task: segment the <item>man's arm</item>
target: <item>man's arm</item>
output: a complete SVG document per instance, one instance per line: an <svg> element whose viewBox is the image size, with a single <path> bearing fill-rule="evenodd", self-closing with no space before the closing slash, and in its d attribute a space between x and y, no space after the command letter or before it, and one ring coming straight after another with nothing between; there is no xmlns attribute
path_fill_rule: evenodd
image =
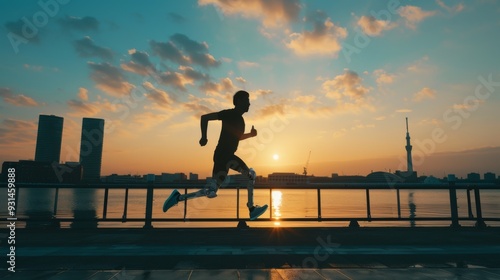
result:
<svg viewBox="0 0 500 280"><path fill-rule="evenodd" d="M251 130L250 133L244 134L241 136L240 141L243 140L253 137L255 137L257 135L257 131L253 128L255 127L253 125Z"/></svg>
<svg viewBox="0 0 500 280"><path fill-rule="evenodd" d="M201 146L205 146L206 145L208 141L207 137L207 133L208 121L215 120L219 119L218 118L218 114L216 111L215 113L211 113L207 114L201 116L200 126L201 130L201 134L202 134L201 138L199 142Z"/></svg>

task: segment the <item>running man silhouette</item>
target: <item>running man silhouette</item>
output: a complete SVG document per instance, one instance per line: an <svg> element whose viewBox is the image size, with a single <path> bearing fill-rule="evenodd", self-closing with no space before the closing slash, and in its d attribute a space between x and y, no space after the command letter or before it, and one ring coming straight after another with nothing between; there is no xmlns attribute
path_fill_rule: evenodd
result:
<svg viewBox="0 0 500 280"><path fill-rule="evenodd" d="M240 90L234 94L233 99L234 108L207 114L201 116L201 138L198 143L203 147L208 143L207 134L208 121L219 120L223 122L218 144L215 150L213 158L214 164L212 174L212 179L207 182L207 186L199 191L182 195L176 190L173 191L163 204L163 211L165 212L180 201L201 197L216 198L218 190L226 178L230 168L248 177L247 189L248 193L248 204L250 220L255 220L267 210L267 205L262 206L254 205L253 200L253 192L256 175L255 171L247 166L244 161L234 154L236 151L240 140L244 140L256 136L257 132L252 125L251 133L244 133L245 129L245 123L242 115L249 110L250 104L248 92Z"/></svg>

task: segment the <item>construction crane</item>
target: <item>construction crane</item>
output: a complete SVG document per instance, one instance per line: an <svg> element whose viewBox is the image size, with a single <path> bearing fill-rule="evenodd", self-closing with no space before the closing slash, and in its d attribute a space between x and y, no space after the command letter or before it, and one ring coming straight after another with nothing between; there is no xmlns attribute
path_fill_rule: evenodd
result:
<svg viewBox="0 0 500 280"><path fill-rule="evenodd" d="M309 151L309 153L308 158L304 167L303 168L303 175L306 176L307 176L307 169L308 167L311 154L311 151Z"/></svg>

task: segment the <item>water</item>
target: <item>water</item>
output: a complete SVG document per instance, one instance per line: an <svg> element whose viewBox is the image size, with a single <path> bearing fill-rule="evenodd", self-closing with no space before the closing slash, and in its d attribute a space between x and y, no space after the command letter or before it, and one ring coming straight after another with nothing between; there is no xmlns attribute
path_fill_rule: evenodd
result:
<svg viewBox="0 0 500 280"><path fill-rule="evenodd" d="M256 189L254 195L255 204L273 204L271 208L264 215L267 219L272 212L273 222L252 222L254 226L346 226L349 222L304 222L280 221L281 218L318 218L317 190L313 189L309 190L280 190ZM236 189L221 189L216 199L200 198L188 201L187 214L187 222L154 222L154 227L208 227L229 226L234 227L236 222L190 222L191 218L236 218L237 214ZM449 192L445 190L400 190L401 217L431 218L436 217L451 217L450 210ZM60 189L58 194L56 218L70 218L74 217L86 219L103 218L104 190L86 189ZM321 217L326 218L367 218L366 195L365 190L321 190ZM29 217L30 219L47 218L53 215L55 196L55 189L21 189L18 193L17 217ZM398 214L396 190L370 190L371 218L397 218ZM171 189L159 189L154 191L153 218L173 218L182 219L184 215L184 204L180 203L166 213L162 212L161 208L166 197L171 193ZM481 190L481 201L484 218L500 218L500 190ZM144 218L146 209L146 190L130 189L128 201L127 218ZM122 219L124 213L125 189L110 189L106 218ZM384 221L360 222L360 226L448 226L452 221L400 221L394 222ZM61 227L85 226L96 227L142 227L145 222L100 222L72 223L71 222L61 223ZM468 217L467 195L466 190L457 190L458 217ZM240 201L239 214L241 218L248 218L248 211L246 207L247 193L243 188L240 192ZM7 218L7 191L3 188L0 194L0 218ZM476 216L473 191L471 192L472 214ZM473 225L475 221L461 221L460 224L466 226ZM499 223L487 222L488 225L498 225ZM19 226L25 225L18 221Z"/></svg>

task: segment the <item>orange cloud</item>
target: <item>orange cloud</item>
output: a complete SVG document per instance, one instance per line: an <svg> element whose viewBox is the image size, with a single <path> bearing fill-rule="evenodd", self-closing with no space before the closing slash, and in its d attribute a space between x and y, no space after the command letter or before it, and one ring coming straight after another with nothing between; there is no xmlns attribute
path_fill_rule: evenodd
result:
<svg viewBox="0 0 500 280"><path fill-rule="evenodd" d="M85 101L88 101L88 90L85 88L81 87L82 88L79 88L78 96L81 100Z"/></svg>
<svg viewBox="0 0 500 280"><path fill-rule="evenodd" d="M383 84L390 84L394 82L396 75L386 73L385 70L382 69L378 69L373 72L374 76L375 74L377 85L380 86Z"/></svg>
<svg viewBox="0 0 500 280"><path fill-rule="evenodd" d="M169 94L167 92L157 88L152 84L149 82L145 82L144 81L143 86L148 92L146 95L148 99L152 101L161 108L167 109L172 107L173 101Z"/></svg>
<svg viewBox="0 0 500 280"><path fill-rule="evenodd" d="M436 0L439 6L446 10L450 13L458 13L464 10L465 9L465 5L462 3L460 3L454 6L448 6L441 0Z"/></svg>
<svg viewBox="0 0 500 280"><path fill-rule="evenodd" d="M285 45L290 49L294 51L297 55L305 56L316 55L325 55L336 56L342 47L340 41L341 40L347 37L347 31L345 28L337 26L321 11L318 11L305 18L306 23L309 23L313 25L313 31L308 31L306 30L301 33L294 33L290 34L290 41Z"/></svg>
<svg viewBox="0 0 500 280"><path fill-rule="evenodd" d="M96 87L102 91L114 96L121 97L129 95L134 87L135 86L128 82L123 74L119 68L115 67L108 63L99 63L87 62L92 71L91 74L91 79L96 83Z"/></svg>
<svg viewBox="0 0 500 280"><path fill-rule="evenodd" d="M397 26L396 25L396 24L389 21L379 20L372 16L362 16L358 21L357 23L364 33L370 36L379 36L381 35L383 31L389 30Z"/></svg>
<svg viewBox="0 0 500 280"><path fill-rule="evenodd" d="M26 107L35 107L40 105L39 103L32 98L24 95L22 94L14 94L11 89L7 88L0 88L0 97L2 97L4 101L5 102L11 104L15 106Z"/></svg>
<svg viewBox="0 0 500 280"><path fill-rule="evenodd" d="M407 5L409 6L404 6L399 9L398 12L400 16L404 18L407 26L408 27L412 29L416 29L416 25L423 20L428 17L430 17L436 14L436 12L434 11L425 11L420 8L421 7Z"/></svg>
<svg viewBox="0 0 500 280"><path fill-rule="evenodd" d="M426 87L414 94L413 99L413 101L418 102L419 102L426 99L434 99L436 95L436 94L435 90L433 90L427 87Z"/></svg>
<svg viewBox="0 0 500 280"><path fill-rule="evenodd" d="M37 125L35 122L31 122L22 120L6 119L2 121L2 125L0 128L0 145L8 145L29 144L35 144L37 129Z"/></svg>
<svg viewBox="0 0 500 280"><path fill-rule="evenodd" d="M226 15L241 15L247 18L253 18L262 19L262 24L266 27L278 27L290 22L297 20L299 14L301 9L300 2L299 0L275 0L271 1L265 0L256 0L252 1L244 0L235 0L231 1L223 0L199 0L198 2L200 6L212 5L218 8Z"/></svg>

